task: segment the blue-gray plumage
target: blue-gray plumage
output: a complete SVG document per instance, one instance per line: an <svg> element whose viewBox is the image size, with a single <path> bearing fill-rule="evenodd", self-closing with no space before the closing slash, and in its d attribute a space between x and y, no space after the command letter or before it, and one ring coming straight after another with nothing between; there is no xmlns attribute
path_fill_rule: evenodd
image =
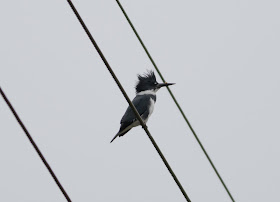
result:
<svg viewBox="0 0 280 202"><path fill-rule="evenodd" d="M156 93L160 88L164 86L173 85L173 83L168 83L158 84L157 82L153 71L149 71L149 72L143 75L144 76L138 75L138 80L139 80L135 88L136 90L136 96L133 100L132 102L144 122L147 123L148 120L153 111L154 105L156 101ZM116 137L121 136L122 136L127 133L130 129L139 125L140 125L140 123L137 119L131 107L129 106L126 111L121 120L121 126L119 131L114 137L111 141L112 142Z"/></svg>

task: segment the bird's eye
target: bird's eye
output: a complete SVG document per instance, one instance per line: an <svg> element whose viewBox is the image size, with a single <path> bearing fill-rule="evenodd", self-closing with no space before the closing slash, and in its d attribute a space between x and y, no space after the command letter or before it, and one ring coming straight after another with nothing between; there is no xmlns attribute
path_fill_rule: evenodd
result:
<svg viewBox="0 0 280 202"><path fill-rule="evenodd" d="M157 85L159 83L156 82L153 84Z"/></svg>

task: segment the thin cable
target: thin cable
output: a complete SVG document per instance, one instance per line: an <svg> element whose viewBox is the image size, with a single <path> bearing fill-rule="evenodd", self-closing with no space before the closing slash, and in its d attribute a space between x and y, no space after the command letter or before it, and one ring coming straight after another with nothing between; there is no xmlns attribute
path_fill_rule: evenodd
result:
<svg viewBox="0 0 280 202"><path fill-rule="evenodd" d="M39 156L45 165L56 183L65 197L68 202L71 202L71 200L67 193L66 192L58 179L50 166L47 161L44 157L43 155L34 141L27 129L23 123L15 110L8 99L3 91L0 86L0 92L2 96L12 112L18 122L25 133L27 137L33 146Z"/></svg>
<svg viewBox="0 0 280 202"><path fill-rule="evenodd" d="M200 146L207 158L210 163L216 174L220 180L226 191L233 202L235 201L229 190L223 180L215 166L198 137L196 133L190 123L182 109L176 99L169 87L167 85L167 89L175 103L184 119L188 125L191 130L193 134ZM116 0L117 3L134 32L142 46L153 65L163 82L166 82L164 78L159 70L157 66L146 47L138 33L130 20L124 9L119 1L120 0Z"/></svg>
<svg viewBox="0 0 280 202"><path fill-rule="evenodd" d="M136 116L143 128L147 134L153 145L157 151L164 163L167 168L178 186L185 198L188 202L192 202L191 201L185 191L169 164L162 153L152 136L148 130L147 127L141 118L138 112L127 95L124 89L113 71L102 52L93 38L87 27L73 4L71 0L67 0L67 1L78 19L89 38L92 43L96 49L104 63L114 79L125 98L134 112Z"/></svg>

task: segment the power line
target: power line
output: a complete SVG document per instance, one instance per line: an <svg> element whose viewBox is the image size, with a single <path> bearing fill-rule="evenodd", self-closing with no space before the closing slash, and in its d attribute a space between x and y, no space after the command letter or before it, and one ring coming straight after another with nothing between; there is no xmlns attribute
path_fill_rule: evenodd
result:
<svg viewBox="0 0 280 202"><path fill-rule="evenodd" d="M129 104L143 128L147 134L153 145L157 151L164 163L167 168L178 186L185 198L188 202L192 202L191 201L185 191L169 164L162 153L146 126L135 107L132 103L118 79L117 77L110 66L102 52L93 38L87 27L82 19L79 14L71 0L67 0L67 1L84 29L93 45L99 54L113 78L117 84L123 95Z"/></svg>
<svg viewBox="0 0 280 202"><path fill-rule="evenodd" d="M40 150L31 136L27 129L23 123L15 110L6 96L1 87L0 88L0 92L2 96L12 112L18 122L25 133L27 137L33 146L39 156L45 165L56 183L65 197L68 202L71 202L71 200L67 193L66 192L58 179L50 166L47 161L44 157Z"/></svg>
<svg viewBox="0 0 280 202"><path fill-rule="evenodd" d="M190 123L186 116L175 97L169 87L167 85L167 89L169 93L174 101L179 110L185 121L188 125L197 141L204 153L211 165L222 184L229 196L233 202L235 201L229 190L223 180L215 166L198 137L196 133ZM130 20L124 9L119 1L120 0L116 0L117 3L134 32L142 46L153 65L163 82L165 82L165 80L158 68L152 57L149 52L138 33Z"/></svg>

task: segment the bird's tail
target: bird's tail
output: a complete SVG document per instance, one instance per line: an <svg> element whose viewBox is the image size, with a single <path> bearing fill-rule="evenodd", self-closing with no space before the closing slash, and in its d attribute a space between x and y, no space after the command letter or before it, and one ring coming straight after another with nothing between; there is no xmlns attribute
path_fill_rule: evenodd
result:
<svg viewBox="0 0 280 202"><path fill-rule="evenodd" d="M116 138L120 135L120 132L118 132L113 138L110 143L112 143L115 139Z"/></svg>
<svg viewBox="0 0 280 202"><path fill-rule="evenodd" d="M113 138L110 143L112 143L115 139L116 138L119 136L122 136L127 133L130 129L123 131L119 131Z"/></svg>

